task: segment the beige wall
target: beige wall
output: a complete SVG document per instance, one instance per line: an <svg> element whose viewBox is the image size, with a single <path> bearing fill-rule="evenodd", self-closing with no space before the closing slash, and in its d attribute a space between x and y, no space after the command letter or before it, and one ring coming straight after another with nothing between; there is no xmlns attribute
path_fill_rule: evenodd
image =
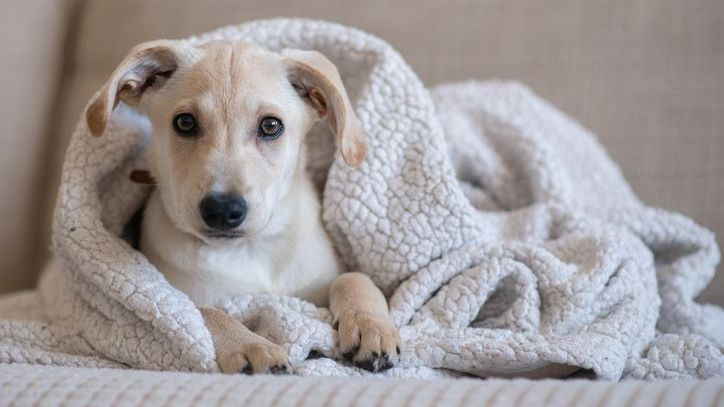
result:
<svg viewBox="0 0 724 407"><path fill-rule="evenodd" d="M134 43L162 37L180 37L247 20L277 16L302 16L332 20L362 28L391 42L427 84L471 78L509 78L521 80L598 134L639 195L649 204L679 211L724 236L724 90L724 0L648 0L620 1L540 0L356 1L289 0L281 3L264 0L98 0L81 2L74 46L67 56L72 68L65 79L62 108L54 123L53 169L57 169L63 154L62 146L90 93L95 90ZM714 286L719 293L724 293L724 276L719 276ZM711 289L706 299L724 303L724 299ZM18 219L16 229L27 221ZM52 200L51 192L44 201Z"/></svg>

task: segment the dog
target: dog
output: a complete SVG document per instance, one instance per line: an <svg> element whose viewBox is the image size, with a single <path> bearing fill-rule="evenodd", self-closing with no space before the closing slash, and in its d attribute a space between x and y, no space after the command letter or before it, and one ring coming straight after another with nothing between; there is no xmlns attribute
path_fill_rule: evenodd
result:
<svg viewBox="0 0 724 407"><path fill-rule="evenodd" d="M285 349L245 327L240 321L213 307L239 294L260 293L294 296L331 308L342 355L356 365L375 373L396 366L400 357L400 336L389 316L387 300L367 275L356 272L343 273L332 245L322 225L319 197L306 171L304 139L316 120L326 117L344 161L353 168L363 163L368 145L336 68L321 52L288 49L278 53L245 42L220 40L195 45L185 41L162 40L140 44L131 50L86 109L85 116L91 135L102 136L114 110L120 102L146 115L151 123L150 174L156 185L148 200L143 215L140 249L174 287L185 293L198 307L212 338L219 368L223 373L271 373L290 370Z"/></svg>

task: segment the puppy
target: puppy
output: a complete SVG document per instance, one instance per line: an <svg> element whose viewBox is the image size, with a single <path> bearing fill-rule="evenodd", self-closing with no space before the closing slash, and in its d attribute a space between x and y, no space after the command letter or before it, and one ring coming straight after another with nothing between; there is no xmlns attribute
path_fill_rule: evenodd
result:
<svg viewBox="0 0 724 407"><path fill-rule="evenodd" d="M319 52L291 50L275 53L247 43L219 40L194 46L184 41L159 41L140 44L129 53L85 112L91 135L102 136L113 110L121 102L145 114L151 122L150 171L157 185L146 204L142 229L141 250L174 286L188 295L199 308L212 337L219 367L225 373L243 372L262 373L288 369L287 355L281 347L247 329L240 321L212 307L240 294L261 293L296 296L321 306L329 305L337 325L340 351L354 364L374 372L390 368L399 361L400 337L389 317L385 297L364 273L341 273L339 261L321 224L319 199L305 168L304 137L316 120L326 116L344 161L354 167L364 160L367 144L335 66Z"/></svg>

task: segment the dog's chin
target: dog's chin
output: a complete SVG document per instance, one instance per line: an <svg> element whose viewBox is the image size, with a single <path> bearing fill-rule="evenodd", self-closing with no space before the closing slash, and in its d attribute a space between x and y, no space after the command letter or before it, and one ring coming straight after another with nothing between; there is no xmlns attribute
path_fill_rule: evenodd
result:
<svg viewBox="0 0 724 407"><path fill-rule="evenodd" d="M232 230L223 232L210 230L205 229L195 233L196 236L202 240L205 244L213 246L224 246L240 244L258 235L258 233L253 230Z"/></svg>
<svg viewBox="0 0 724 407"><path fill-rule="evenodd" d="M240 231L216 232L218 231L203 231L197 235L201 238L201 240L205 243L209 245L216 246L231 245L236 244L244 240L247 236L244 232Z"/></svg>
<svg viewBox="0 0 724 407"><path fill-rule="evenodd" d="M217 232L205 232L205 236L210 239L231 240L242 238L246 236L243 232L231 232L227 233Z"/></svg>
<svg viewBox="0 0 724 407"><path fill-rule="evenodd" d="M205 244L212 246L229 246L239 244L256 237L263 236L266 231L268 225L271 217L266 218L261 227L256 227L252 224L245 224L239 229L224 231L218 231L209 229L202 227L197 229L193 228L191 234L193 235Z"/></svg>

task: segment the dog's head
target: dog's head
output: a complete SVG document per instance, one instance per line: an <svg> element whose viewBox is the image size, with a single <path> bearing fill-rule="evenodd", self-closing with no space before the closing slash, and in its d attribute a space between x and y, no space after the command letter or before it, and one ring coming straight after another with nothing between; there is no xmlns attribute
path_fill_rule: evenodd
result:
<svg viewBox="0 0 724 407"><path fill-rule="evenodd" d="M303 167L303 139L316 119L326 116L345 162L355 167L361 163L367 151L366 139L359 126L335 66L320 53L312 51L286 50L277 54L243 42L215 41L196 46L180 41L157 41L136 46L114 72L98 96L86 110L87 125L95 137L103 134L112 111L120 101L146 114L152 123L151 168L167 214L177 227L207 242L218 242L222 239L261 235L273 217L279 203L288 196Z"/></svg>

